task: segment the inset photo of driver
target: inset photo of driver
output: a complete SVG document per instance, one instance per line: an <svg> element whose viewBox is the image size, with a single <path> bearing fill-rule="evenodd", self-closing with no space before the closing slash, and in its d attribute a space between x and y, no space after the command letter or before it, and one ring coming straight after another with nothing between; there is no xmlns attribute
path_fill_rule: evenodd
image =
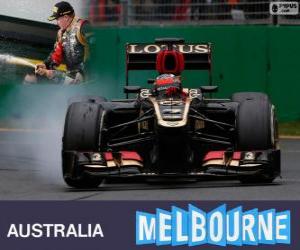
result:
<svg viewBox="0 0 300 250"><path fill-rule="evenodd" d="M271 7L275 4L264 1L253 1L147 0L91 0L87 1L69 0L21 0L2 2L0 13L0 186L0 199L38 199L152 200L300 200L299 188L300 136L299 86L300 22L297 3L285 4L277 3L280 11L273 13Z"/></svg>
<svg viewBox="0 0 300 250"><path fill-rule="evenodd" d="M2 44L0 51L0 69L6 75L2 78L3 83L39 84L44 83L69 85L83 83L88 81L87 67L87 63L90 53L90 42L93 37L93 32L90 23L87 19L87 15L80 1L48 1L47 3L35 1L20 1L15 4L9 3L5 3L1 14L6 14L1 16L2 23L0 44ZM12 9L15 11L10 15Z"/></svg>

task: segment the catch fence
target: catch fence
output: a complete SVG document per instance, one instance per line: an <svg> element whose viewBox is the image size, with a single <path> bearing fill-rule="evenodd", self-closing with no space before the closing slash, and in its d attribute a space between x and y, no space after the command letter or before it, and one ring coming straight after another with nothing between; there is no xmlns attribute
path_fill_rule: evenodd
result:
<svg viewBox="0 0 300 250"><path fill-rule="evenodd" d="M85 7L87 15L92 23L99 26L120 25L120 26L135 25L201 25L224 24L300 24L300 15L286 16L276 16L270 14L270 3L273 1L253 0L120 0L90 0L89 4Z"/></svg>

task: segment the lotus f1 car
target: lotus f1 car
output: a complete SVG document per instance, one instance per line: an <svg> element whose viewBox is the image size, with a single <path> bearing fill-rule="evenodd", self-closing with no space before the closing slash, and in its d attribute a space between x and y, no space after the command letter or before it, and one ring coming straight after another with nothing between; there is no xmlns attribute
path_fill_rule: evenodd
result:
<svg viewBox="0 0 300 250"><path fill-rule="evenodd" d="M111 177L136 177L149 178L162 177L166 178L179 177L205 178L210 177L224 177L235 178L245 183L270 183L280 174L280 151L278 147L277 124L274 107L266 94L254 92L242 92L233 94L231 99L213 99L210 94L217 91L217 87L211 85L211 76L209 85L196 88L185 88L181 81L182 70L208 70L210 76L211 62L211 44L186 44L183 39L170 39L158 39L152 44L126 44L126 85L124 89L126 94L135 93L137 98L114 101L107 101L104 97L90 96L77 98L68 108L65 121L62 154L62 164L64 181L70 186L82 188L97 187L103 179ZM129 85L129 70L154 70L158 71L156 79L148 79L151 88L145 88Z"/></svg>

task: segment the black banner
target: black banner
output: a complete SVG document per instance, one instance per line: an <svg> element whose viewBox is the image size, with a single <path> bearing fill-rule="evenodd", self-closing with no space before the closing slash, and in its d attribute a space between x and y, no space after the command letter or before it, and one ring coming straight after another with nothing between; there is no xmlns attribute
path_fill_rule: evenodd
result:
<svg viewBox="0 0 300 250"><path fill-rule="evenodd" d="M68 249L77 250L89 250L112 249L122 250L133 249L203 249L207 250L222 249L242 249L249 250L257 249L268 250L291 249L300 250L300 237L298 237L300 226L300 201L290 201L219 201L80 201L76 202L30 201L1 201L0 206L0 244L2 249L9 250L64 250ZM137 213L149 213L157 217L157 211L174 211L178 209L185 211L185 215L191 212L191 206L208 214L220 207L228 212L238 208L246 215L250 213L246 211L254 211L257 215L266 211L271 211L276 218L270 222L273 227L273 236L279 238L288 232L288 243L279 243L275 239L272 244L262 244L258 242L254 245L241 244L240 246L235 246L225 243L225 247L208 243L192 246L187 243L176 246L169 244L159 244L157 240L152 243L142 244L137 244L137 226ZM277 216L283 213L289 213L291 217L280 220ZM180 225L172 223L165 232L172 230ZM156 222L156 235L164 229ZM207 220L207 238L210 233L209 224ZM144 224L146 231L151 230L150 225ZM264 224L256 224L262 229ZM242 227L248 223L243 220ZM262 233L254 230L257 235ZM263 218L256 215L256 219ZM266 219L264 229L266 229Z"/></svg>

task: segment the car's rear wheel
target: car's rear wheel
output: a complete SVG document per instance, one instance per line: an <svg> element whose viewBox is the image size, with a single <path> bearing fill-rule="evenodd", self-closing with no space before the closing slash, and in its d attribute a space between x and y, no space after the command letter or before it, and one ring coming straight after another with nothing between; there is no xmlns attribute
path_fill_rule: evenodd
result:
<svg viewBox="0 0 300 250"><path fill-rule="evenodd" d="M269 99L267 95L263 93L257 92L237 92L232 95L232 101L236 102L241 103L246 100L260 100L269 101Z"/></svg>
<svg viewBox="0 0 300 250"><path fill-rule="evenodd" d="M277 141L277 127L274 108L265 94L257 93L249 93L248 98L245 92L241 95L236 95L234 101L238 100L239 104L236 120L236 149L242 151L251 151L260 150L275 149ZM239 180L244 183L271 183L276 177L272 171L264 171L259 175L248 177L243 177Z"/></svg>
<svg viewBox="0 0 300 250"><path fill-rule="evenodd" d="M75 102L86 102L95 103L99 104L103 102L106 102L107 100L106 98L101 96L88 95L84 95L82 96L76 96L69 98L68 103L69 105Z"/></svg>
<svg viewBox="0 0 300 250"><path fill-rule="evenodd" d="M70 186L78 188L90 188L97 187L101 183L102 179L93 176L85 175L81 169L76 169L79 167L73 164L75 162L68 157L64 155L64 151L98 151L100 146L99 144L100 126L103 112L101 106L96 103L82 102L75 102L70 105L68 109L65 121L64 133L63 140L63 176L66 183Z"/></svg>

